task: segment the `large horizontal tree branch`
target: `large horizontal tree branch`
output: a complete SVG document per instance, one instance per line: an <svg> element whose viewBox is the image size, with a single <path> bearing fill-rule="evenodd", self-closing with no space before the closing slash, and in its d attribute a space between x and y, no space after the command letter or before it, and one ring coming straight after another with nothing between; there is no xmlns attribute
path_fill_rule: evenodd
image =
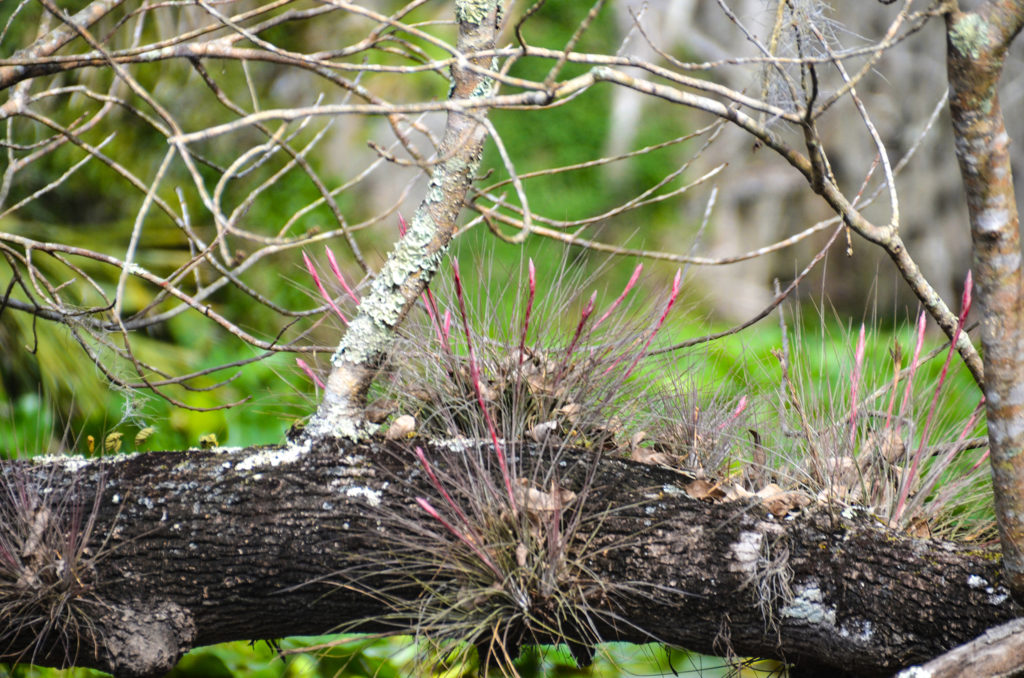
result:
<svg viewBox="0 0 1024 678"><path fill-rule="evenodd" d="M426 592L393 568L412 533L437 536L436 558L445 559L447 531L416 503L417 498L437 495L408 444L371 442L359 447L329 439L296 446L160 452L92 461L64 458L3 462L0 478L0 605L9 613L13 597L45 588L49 571L72 572L63 589L69 609L85 611L88 624L61 624L45 638L23 616L0 614L0 661L39 639L43 644L21 658L41 663L93 666L127 677L165 672L190 647L224 641L322 633L333 629L394 631L396 599L422 600ZM560 486L578 494L568 504L585 526L566 547L566 561L580 560L593 581L578 603L592 610L593 630L602 640L661 641L708 653L780 657L808 668L832 667L832 675L885 675L936 656L1019 614L1003 585L1000 565L986 554L935 541L914 540L882 529L872 517L852 510L818 508L779 520L760 505L737 502L710 504L692 499L683 490L691 478L674 470L564 450ZM427 446L431 466L441 478L463 457L447 448ZM68 549L64 541L74 514L89 535L88 548ZM527 448L521 454L521 477L528 478L543 452ZM477 543L493 559L518 545ZM541 593L527 590L523 606L541 605Z"/></svg>

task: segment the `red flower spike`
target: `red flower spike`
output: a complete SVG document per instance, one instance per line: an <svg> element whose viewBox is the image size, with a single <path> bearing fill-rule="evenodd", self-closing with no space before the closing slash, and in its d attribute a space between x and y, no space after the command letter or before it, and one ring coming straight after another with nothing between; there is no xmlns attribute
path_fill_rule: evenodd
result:
<svg viewBox="0 0 1024 678"><path fill-rule="evenodd" d="M441 494L450 507L453 509L463 523L467 525L471 524L467 516L455 502L435 474L427 459L422 447L418 446L415 449L415 455L425 469L432 484Z"/></svg>
<svg viewBox="0 0 1024 678"><path fill-rule="evenodd" d="M305 264L315 283L321 295L327 302L344 324L348 325L348 321L338 308L331 298L324 287L316 270L308 256L304 252L302 254Z"/></svg>
<svg viewBox="0 0 1024 678"><path fill-rule="evenodd" d="M640 263L636 267L634 271L621 294L595 323L594 328L595 330L611 315L627 296L638 280L644 264Z"/></svg>
<svg viewBox="0 0 1024 678"><path fill-rule="evenodd" d="M522 365L524 358L525 341L530 322L531 314L535 296L536 287L535 266L531 257L528 261L528 299L523 322L519 348L519 365Z"/></svg>
<svg viewBox="0 0 1024 678"><path fill-rule="evenodd" d="M866 339L865 336L865 327L863 323L861 324L858 341L855 351L855 356L853 370L851 375L850 416L850 449L852 450L855 442L857 415L857 403L859 383L862 373Z"/></svg>
<svg viewBox="0 0 1024 678"><path fill-rule="evenodd" d="M398 225L400 237L404 237L407 231L407 223L403 216L399 212L398 216L399 226Z"/></svg>
<svg viewBox="0 0 1024 678"><path fill-rule="evenodd" d="M559 380L562 373L568 368L568 364L587 320L593 312L596 301L596 289L592 294L583 310L582 310L580 319L571 342L566 352L565 357L560 373Z"/></svg>
<svg viewBox="0 0 1024 678"><path fill-rule="evenodd" d="M436 301L431 291L428 287L421 296L427 313L435 330L440 344L442 348L446 353L450 352L450 348L448 340L448 328L442 326ZM446 309L446 318L450 324L450 315Z"/></svg>
<svg viewBox="0 0 1024 678"><path fill-rule="evenodd" d="M510 472L504 451L499 442L497 432L483 396L480 380L479 369L474 352L458 262L452 258L452 266L457 300L467 342L467 350L470 366L470 373L479 406L489 430L507 492L511 508L515 513L517 505L512 487Z"/></svg>
<svg viewBox="0 0 1024 678"><path fill-rule="evenodd" d="M682 274L681 269L677 269L670 294L665 309L645 343L642 350L635 357L630 366L622 378L625 379L630 375L640 361L646 354L647 350L657 333L663 325L681 290ZM611 370L615 365L612 365L606 372Z"/></svg>
<svg viewBox="0 0 1024 678"><path fill-rule="evenodd" d="M747 395L743 395L740 400L735 409L727 419L718 425L718 430L722 430L738 418L746 408L748 403Z"/></svg>
<svg viewBox="0 0 1024 678"><path fill-rule="evenodd" d="M904 389L903 398L897 420L902 421L909 403L913 386L913 382L919 363L920 355L923 347L926 324L926 317L925 312L921 312L918 319L915 348L911 362L908 367L909 371Z"/></svg>
<svg viewBox="0 0 1024 678"><path fill-rule="evenodd" d="M301 358L296 358L296 363L301 370L321 389L325 388L324 384L317 376L306 362Z"/></svg>
<svg viewBox="0 0 1024 678"><path fill-rule="evenodd" d="M418 505L434 519L440 523L457 538L469 547L480 560L498 577L499 581L503 579L502 575L498 569L484 553L471 541L440 515L425 498L417 497L415 500Z"/></svg>
<svg viewBox="0 0 1024 678"><path fill-rule="evenodd" d="M360 305L360 299L354 291L349 286L345 280L337 264L334 253L329 247L325 245L325 251L327 255L330 266L336 278L346 292L356 305Z"/></svg>
<svg viewBox="0 0 1024 678"><path fill-rule="evenodd" d="M962 327L970 310L972 303L972 297L973 279L972 272L968 270L965 282L964 290L962 295L961 314L958 320L961 327Z"/></svg>
<svg viewBox="0 0 1024 678"><path fill-rule="evenodd" d="M920 441L909 471L905 476L895 514L895 519L899 520L902 515L911 485L915 478L919 463L924 452L925 443L937 408L937 402L955 352L957 342L971 307L973 281L971 272L968 271L962 296L962 307L938 381L933 391L933 396L925 423L920 435ZM923 321L924 313L919 328L919 337L923 336ZM915 350L915 364L917 359L919 351Z"/></svg>

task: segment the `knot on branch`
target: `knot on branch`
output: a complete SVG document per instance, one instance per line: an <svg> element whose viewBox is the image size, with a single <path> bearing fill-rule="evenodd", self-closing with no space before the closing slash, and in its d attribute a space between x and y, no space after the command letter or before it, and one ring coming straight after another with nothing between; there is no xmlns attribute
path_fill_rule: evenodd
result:
<svg viewBox="0 0 1024 678"><path fill-rule="evenodd" d="M195 623L191 614L186 610L173 602L165 601L156 604L134 601L129 605L117 605L111 607L103 622L105 629L102 640L103 646L97 649L102 669L112 672L117 678L147 678L163 675L173 668L183 654L193 646L196 635Z"/></svg>

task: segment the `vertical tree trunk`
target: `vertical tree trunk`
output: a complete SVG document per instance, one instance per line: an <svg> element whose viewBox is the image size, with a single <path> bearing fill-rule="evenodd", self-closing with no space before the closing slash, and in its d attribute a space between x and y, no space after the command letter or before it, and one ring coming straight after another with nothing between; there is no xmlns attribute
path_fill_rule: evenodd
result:
<svg viewBox="0 0 1024 678"><path fill-rule="evenodd" d="M1007 49L1024 22L1024 1L988 2L980 11L972 13L953 11L946 15L951 113L955 137L955 145L968 202L974 254L972 264L978 300L982 313L981 334L984 355L985 393L996 511L1008 581L1018 600L1024 600L1024 408L1024 360L1021 331L1021 256L1018 215L1012 181L1009 142L996 91Z"/></svg>

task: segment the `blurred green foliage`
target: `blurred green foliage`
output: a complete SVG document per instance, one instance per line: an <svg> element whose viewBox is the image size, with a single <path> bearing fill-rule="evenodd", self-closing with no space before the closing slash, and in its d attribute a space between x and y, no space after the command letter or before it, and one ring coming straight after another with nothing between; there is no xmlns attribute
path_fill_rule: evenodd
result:
<svg viewBox="0 0 1024 678"><path fill-rule="evenodd" d="M194 650L185 655L166 678L463 678L481 675L475 662L430 671L416 663L415 647L408 637L373 640L357 636L291 637L280 642L280 655L266 643L233 642ZM731 663L653 644L645 645L611 643L599 647L592 667L578 669L567 649L547 646L527 649L515 664L522 678L618 678L628 676L679 676L683 678L767 678L779 675L780 665L773 661ZM0 678L99 678L108 674L86 669L60 670L23 666L12 669L0 663Z"/></svg>

